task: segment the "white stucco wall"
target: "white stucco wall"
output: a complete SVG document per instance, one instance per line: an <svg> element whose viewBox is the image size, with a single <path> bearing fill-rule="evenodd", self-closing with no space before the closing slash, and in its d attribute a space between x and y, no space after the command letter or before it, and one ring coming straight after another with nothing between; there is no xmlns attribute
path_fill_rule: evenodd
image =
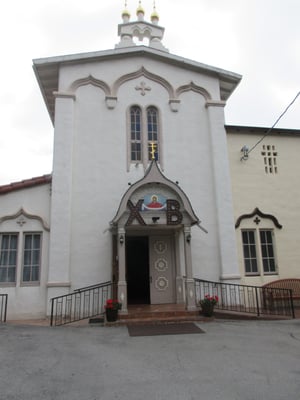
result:
<svg viewBox="0 0 300 400"><path fill-rule="evenodd" d="M136 104L144 108L152 104L159 109L162 137L160 158L164 174L173 181L177 181L190 199L195 212L207 230L207 235L197 227L193 228L193 255L194 275L208 279L218 280L222 272L236 274L235 261L235 237L227 230L225 221L226 240L230 243L226 255L220 245L219 228L224 215L229 215L230 229L233 221L230 196L217 212L216 193L222 186L230 194L228 166L221 161L220 172L216 173L212 157L216 150L211 135L219 134L217 153L226 154L226 141L223 108L219 109L215 122L210 115L203 95L192 90L181 93L179 111L174 113L169 106L170 95L160 80L166 80L174 89L192 83L205 89L214 101L220 101L219 84L217 78L165 64L160 61L139 57L130 57L76 65L64 66L61 70L59 92L71 94L65 98L59 95L56 101L56 123L53 176L53 206L50 272L51 282L60 282L63 292L70 281L72 289L111 279L111 237L107 229L116 212L122 196L128 188L128 184L142 178L145 172L143 166L133 164L127 171L127 149L126 114L129 107ZM104 91L95 84L89 83L77 88L72 95L70 91L74 82L89 76L111 85L121 76L138 71L142 66L151 74L162 78L153 79L143 76L133 77L122 83L116 93L117 101L114 109L107 109ZM151 88L144 96L135 88L143 81ZM69 272L64 274L60 269L62 264ZM70 241L66 242L66 235L70 230Z"/></svg>
<svg viewBox="0 0 300 400"><path fill-rule="evenodd" d="M0 293L4 294L8 294L8 307L7 314L9 319L45 317L45 313L48 272L49 244L50 201L50 184L43 185L14 191L0 196L1 205L0 228L1 233L18 233L18 248L17 259L16 280L16 284L10 284L0 283ZM39 283L22 283L23 233L42 233L41 263ZM18 213L22 208L25 213ZM21 219L23 223L17 223Z"/></svg>

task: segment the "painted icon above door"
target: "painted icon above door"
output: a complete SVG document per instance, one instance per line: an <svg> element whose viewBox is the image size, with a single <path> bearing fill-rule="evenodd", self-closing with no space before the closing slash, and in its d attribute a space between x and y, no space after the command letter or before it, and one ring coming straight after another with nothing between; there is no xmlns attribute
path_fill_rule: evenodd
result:
<svg viewBox="0 0 300 400"><path fill-rule="evenodd" d="M144 196L144 200L142 206L142 211L153 210L158 210L156 211L164 210L166 209L166 205L167 199L163 196L159 194L157 194L151 193L153 194L148 194Z"/></svg>

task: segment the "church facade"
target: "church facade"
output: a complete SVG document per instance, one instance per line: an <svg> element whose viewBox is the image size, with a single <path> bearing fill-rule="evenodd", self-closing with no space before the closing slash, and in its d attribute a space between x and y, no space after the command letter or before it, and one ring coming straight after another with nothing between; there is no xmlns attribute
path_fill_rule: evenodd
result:
<svg viewBox="0 0 300 400"><path fill-rule="evenodd" d="M259 149L248 156L246 144L256 143L266 131L262 128L225 126L224 109L227 100L242 79L240 75L173 55L162 44L164 29L158 25L158 14L153 12L150 23L145 21L143 8L138 7L136 21L130 23L129 14L125 9L119 29L120 42L112 50L34 60L34 70L54 128L53 174L0 187L0 293L7 293L9 297L8 318L42 317L49 314L50 299L89 285L112 280L116 283L118 296L122 304L122 312L126 313L128 304L143 303L150 304L183 303L189 311L195 308L194 277L215 281L260 285L284 277L300 277L298 262L300 237L298 230L300 202L299 189L299 170L296 163L300 148L300 132L295 130L273 130L260 145ZM140 40L148 39L148 45L136 46L134 41L136 37Z"/></svg>

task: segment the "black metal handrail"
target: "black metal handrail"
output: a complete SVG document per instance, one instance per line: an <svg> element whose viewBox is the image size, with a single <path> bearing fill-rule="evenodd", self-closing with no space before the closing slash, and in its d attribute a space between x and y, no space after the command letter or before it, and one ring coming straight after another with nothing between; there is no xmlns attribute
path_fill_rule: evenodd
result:
<svg viewBox="0 0 300 400"><path fill-rule="evenodd" d="M5 322L6 322L7 315L7 311L8 295L6 294L0 294L0 323Z"/></svg>
<svg viewBox="0 0 300 400"><path fill-rule="evenodd" d="M62 325L101 315L106 311L104 307L107 299L111 297L113 293L113 282L105 282L83 288L77 289L71 293L64 295L55 297L51 299L51 307L50 326L56 325L54 326Z"/></svg>
<svg viewBox="0 0 300 400"><path fill-rule="evenodd" d="M258 316L263 315L269 315L286 316L295 318L292 290L288 289L274 288L270 287L266 288L257 286L244 285L209 281L196 278L195 279L196 304L207 295L214 296L218 296L219 300L215 307L216 309L255 314Z"/></svg>

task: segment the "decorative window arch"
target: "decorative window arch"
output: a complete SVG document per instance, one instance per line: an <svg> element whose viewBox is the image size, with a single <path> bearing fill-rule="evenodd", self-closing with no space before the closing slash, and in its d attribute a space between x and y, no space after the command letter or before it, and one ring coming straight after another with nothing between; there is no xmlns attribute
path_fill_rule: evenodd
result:
<svg viewBox="0 0 300 400"><path fill-rule="evenodd" d="M128 161L127 166L129 171L130 165L131 163L137 164L142 163L146 169L149 162L154 157L156 161L161 162L161 134L159 114L157 107L151 105L145 108L143 108L137 105L132 105L129 109L127 118L130 123L127 123L128 131L127 138L128 136Z"/></svg>
<svg viewBox="0 0 300 400"><path fill-rule="evenodd" d="M274 227L282 230L282 226L274 215L263 213L259 208L255 208L251 213L242 215L237 219L235 227L240 228L241 236L240 235L243 252L244 266L246 276L261 275L274 275L278 274L278 268L276 252L275 235Z"/></svg>

